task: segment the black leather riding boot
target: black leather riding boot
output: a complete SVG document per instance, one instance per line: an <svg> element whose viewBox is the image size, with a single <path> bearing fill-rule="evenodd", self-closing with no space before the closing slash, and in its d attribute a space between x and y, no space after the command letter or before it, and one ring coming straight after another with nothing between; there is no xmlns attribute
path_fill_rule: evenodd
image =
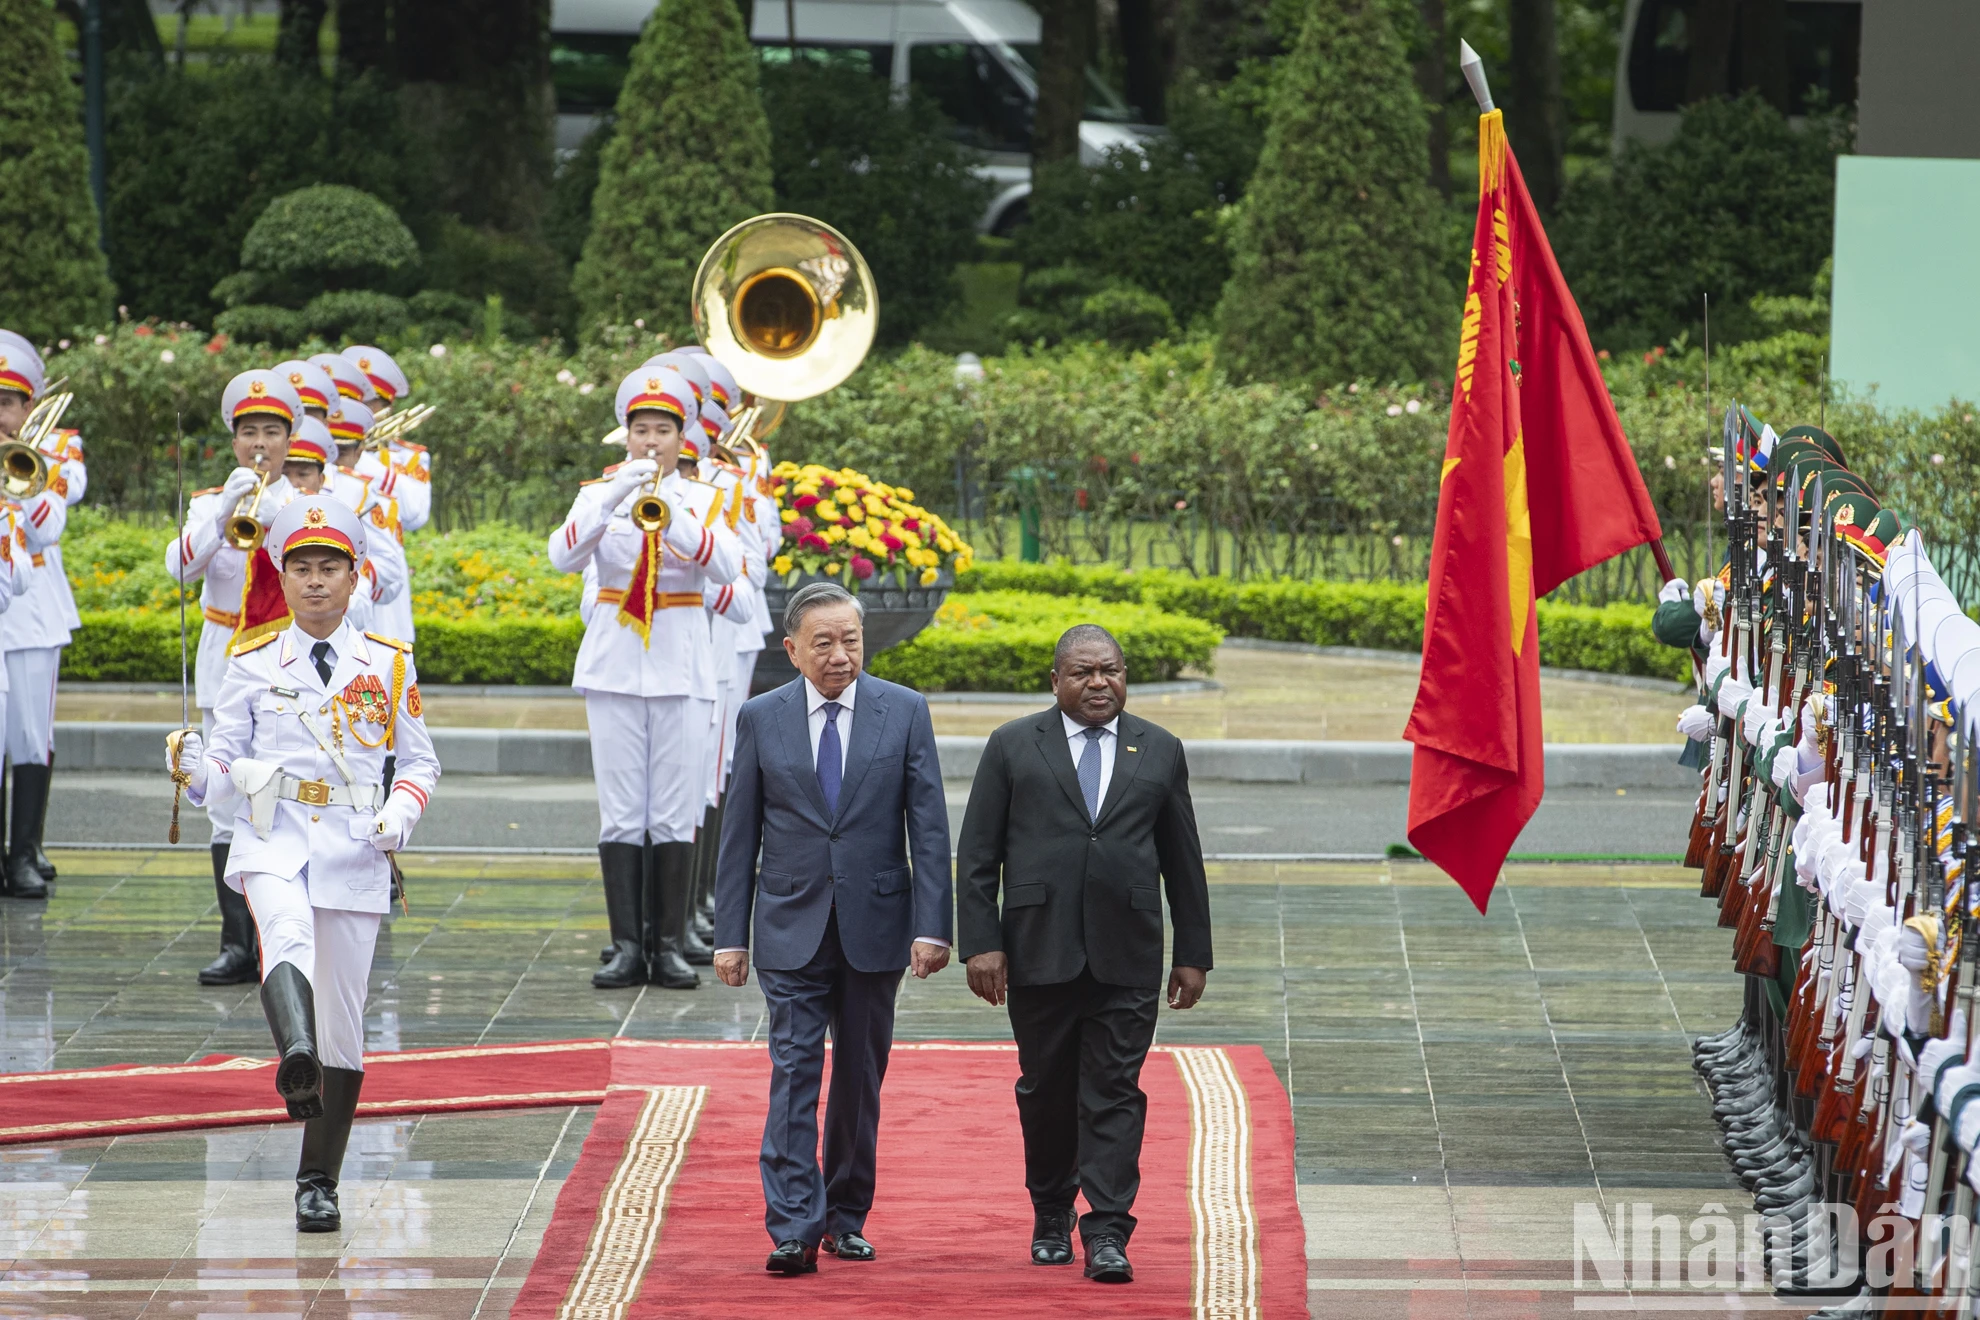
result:
<svg viewBox="0 0 1980 1320"><path fill-rule="evenodd" d="M28 764L14 765L12 772L11 813L7 866L13 897L35 899L48 897L47 882L34 864L47 798L48 767Z"/></svg>
<svg viewBox="0 0 1980 1320"><path fill-rule="evenodd" d="M666 989L693 989L699 986L699 977L683 956L692 873L693 843L658 843L648 848L647 888L646 893L648 930L653 934L648 946L648 981Z"/></svg>
<svg viewBox="0 0 1980 1320"><path fill-rule="evenodd" d="M599 852L612 944L606 964L592 976L593 987L604 989L623 988L643 983L646 971L642 937L642 847L638 844L600 843Z"/></svg>
<svg viewBox="0 0 1980 1320"><path fill-rule="evenodd" d="M305 1122L301 1156L298 1167L296 1198L297 1229L301 1232L334 1232L342 1228L337 1194L338 1183L364 1075L361 1070L326 1067L322 1069L322 1114Z"/></svg>
<svg viewBox="0 0 1980 1320"><path fill-rule="evenodd" d="M292 963L284 961L271 970L261 986L261 1000L278 1055L276 1089L286 1103L290 1118L298 1121L318 1117L324 1112L321 1096L321 1071L315 1048L313 991L305 975Z"/></svg>
<svg viewBox="0 0 1980 1320"><path fill-rule="evenodd" d="M719 803L709 809L706 825L711 841L711 846L705 858L698 880L691 916L697 932L712 945L713 937L714 891L718 872L719 850L723 819L723 806Z"/></svg>
<svg viewBox="0 0 1980 1320"><path fill-rule="evenodd" d="M40 782L40 803L37 829L32 841L32 850L35 868L46 882L53 883L57 877L56 867L44 850L47 809L50 795L55 757L51 749Z"/></svg>
<svg viewBox="0 0 1980 1320"><path fill-rule="evenodd" d="M221 918L221 938L219 955L197 974L200 985L215 986L252 983L258 979L258 933L245 897L226 885L224 878L231 844L219 843L210 846L217 900Z"/></svg>

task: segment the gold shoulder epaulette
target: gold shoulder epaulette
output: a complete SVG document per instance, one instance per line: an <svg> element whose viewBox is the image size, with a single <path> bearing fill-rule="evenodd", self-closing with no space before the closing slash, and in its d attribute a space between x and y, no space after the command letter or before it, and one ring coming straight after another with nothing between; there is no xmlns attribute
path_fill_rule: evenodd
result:
<svg viewBox="0 0 1980 1320"><path fill-rule="evenodd" d="M238 657L252 652L273 642L281 635L281 631L275 631L243 643L231 651L232 657Z"/></svg>
<svg viewBox="0 0 1980 1320"><path fill-rule="evenodd" d="M380 643L409 654L413 649L412 644L374 632L366 631L364 636Z"/></svg>

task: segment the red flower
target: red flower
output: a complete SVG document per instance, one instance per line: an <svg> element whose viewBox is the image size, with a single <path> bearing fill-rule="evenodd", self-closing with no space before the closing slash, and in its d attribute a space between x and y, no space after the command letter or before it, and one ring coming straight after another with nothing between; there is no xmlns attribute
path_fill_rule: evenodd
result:
<svg viewBox="0 0 1980 1320"><path fill-rule="evenodd" d="M226 335L221 333L216 333L205 345L206 351L210 354L217 354L223 351L227 346L229 341Z"/></svg>
<svg viewBox="0 0 1980 1320"><path fill-rule="evenodd" d="M850 568L854 577L862 581L870 579L876 571L876 566L871 560L863 556L855 555L850 561Z"/></svg>
<svg viewBox="0 0 1980 1320"><path fill-rule="evenodd" d="M800 516L785 525L784 530L787 538L795 539L813 531L815 526L811 519Z"/></svg>
<svg viewBox="0 0 1980 1320"><path fill-rule="evenodd" d="M134 333L141 337L151 337L155 332L149 325L141 324L134 328Z"/></svg>
<svg viewBox="0 0 1980 1320"><path fill-rule="evenodd" d="M829 544L823 537L813 533L808 533L801 536L798 541L799 549L819 553L823 553L829 551Z"/></svg>
<svg viewBox="0 0 1980 1320"><path fill-rule="evenodd" d="M1137 451L1130 454L1130 460L1133 465L1141 465L1143 461L1141 453Z"/></svg>
<svg viewBox="0 0 1980 1320"><path fill-rule="evenodd" d="M821 492L829 492L835 489L836 483L831 477L825 477L820 479L819 483Z"/></svg>
<svg viewBox="0 0 1980 1320"><path fill-rule="evenodd" d="M904 542L890 533L883 533L880 538L881 542L888 550L890 554L900 552L904 547Z"/></svg>
<svg viewBox="0 0 1980 1320"><path fill-rule="evenodd" d="M1075 493L1076 507L1082 511L1088 510L1089 505L1089 492L1084 488L1076 488Z"/></svg>
<svg viewBox="0 0 1980 1320"><path fill-rule="evenodd" d="M903 529L913 532L919 532L921 524L918 519L909 518L902 521Z"/></svg>
<svg viewBox="0 0 1980 1320"><path fill-rule="evenodd" d="M855 518L848 513L837 520L840 527L850 529L857 525Z"/></svg>
<svg viewBox="0 0 1980 1320"><path fill-rule="evenodd" d="M819 496L810 494L798 496L793 503L793 507L801 513L819 504Z"/></svg>

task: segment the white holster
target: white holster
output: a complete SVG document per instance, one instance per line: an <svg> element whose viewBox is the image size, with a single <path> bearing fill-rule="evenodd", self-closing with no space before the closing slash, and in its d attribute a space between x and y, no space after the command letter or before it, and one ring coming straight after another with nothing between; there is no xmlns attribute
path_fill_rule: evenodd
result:
<svg viewBox="0 0 1980 1320"><path fill-rule="evenodd" d="M238 758L231 766L231 777L234 787L249 803L251 825L258 837L264 840L269 839L273 827L281 773L279 765L250 758Z"/></svg>

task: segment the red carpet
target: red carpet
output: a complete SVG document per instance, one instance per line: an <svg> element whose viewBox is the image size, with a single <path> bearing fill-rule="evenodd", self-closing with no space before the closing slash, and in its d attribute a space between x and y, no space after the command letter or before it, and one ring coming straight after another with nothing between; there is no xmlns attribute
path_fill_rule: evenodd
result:
<svg viewBox="0 0 1980 1320"><path fill-rule="evenodd" d="M273 1060L215 1055L189 1065L125 1066L74 1071L0 1075L0 1145L288 1121L273 1087ZM490 1109L601 1103L611 1073L611 1043L604 1040L441 1049L369 1055L359 1118ZM42 1121L9 1125L5 1118L30 1115Z"/></svg>
<svg viewBox="0 0 1980 1320"><path fill-rule="evenodd" d="M559 1197L552 1223L512 1314L513 1320L590 1316L652 1320L793 1313L828 1320L938 1307L987 1316L1035 1316L1042 1308L1076 1306L1081 1317L1307 1316L1304 1238L1294 1190L1292 1126L1287 1098L1261 1051L1251 1048L1156 1050L1143 1072L1149 1115L1133 1244L1137 1282L1120 1288L1091 1284L1073 1267L1039 1268L1028 1263L1030 1219L1014 1099L1016 1053L1010 1045L896 1044L884 1090L878 1199L866 1229L881 1255L868 1265L821 1260L818 1275L787 1279L766 1275L761 1263L768 1250L756 1160L767 1096L768 1055L760 1046L620 1043L614 1053L613 1088Z"/></svg>

